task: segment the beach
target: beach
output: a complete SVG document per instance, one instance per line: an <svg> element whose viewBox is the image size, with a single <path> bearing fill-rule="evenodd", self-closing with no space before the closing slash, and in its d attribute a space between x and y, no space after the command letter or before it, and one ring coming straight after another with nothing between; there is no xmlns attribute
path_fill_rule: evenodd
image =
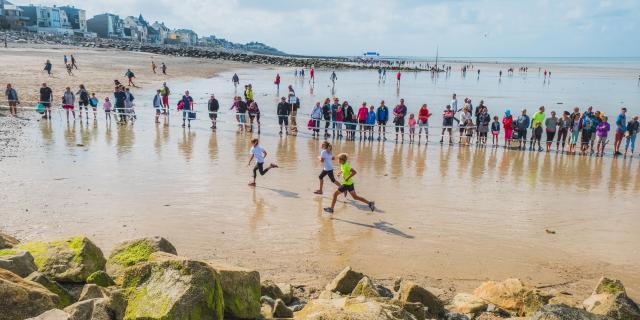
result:
<svg viewBox="0 0 640 320"><path fill-rule="evenodd" d="M139 119L134 126L106 125L100 111L97 121L67 123L55 112L52 121L42 121L32 112L20 119L0 118L3 131L17 136L8 154L0 158L1 230L24 240L51 239L84 233L107 251L124 239L157 235L170 239L183 255L202 259L215 258L260 271L264 278L319 288L347 265L390 284L397 275L440 290L443 298L471 290L486 280L500 280L515 277L536 286L571 292L577 302L586 298L601 275L622 279L631 298L640 298L640 248L640 221L636 204L640 183L640 158L582 157L555 153L517 152L500 148L466 148L439 144L417 145L371 142L334 141L334 152L347 152L358 175L354 178L359 193L375 200L378 208L374 213L340 196L335 215L323 214L333 188L322 196L313 195L322 165L317 161L321 142L306 134L279 137L273 116L278 97L286 93L286 84L294 83L308 110L313 100L329 97L328 70L318 71L318 83L312 88L307 80L292 79L293 69L195 58L159 56L143 53L70 47L4 48L0 55L3 67L2 83L12 82L25 106L36 98L41 83L46 82L53 89L55 102L66 85L75 90L81 83L101 98L112 95L113 79L124 81L124 72L130 67L136 75ZM165 80L176 94L186 89L192 90L201 112L209 94L215 92L225 112L230 106L230 99L235 93L229 77L238 72L242 85L251 81L264 114L261 143L269 153L268 159L281 165L258 180L258 187L249 189L250 167L246 167L250 139L258 133L237 133L230 114L222 114L220 128L213 133L203 112L190 130L180 127L180 117L155 125L148 101ZM502 80L509 89L507 81L534 82L552 93L536 101L526 85L515 86L501 95L484 96L486 82L453 82L462 95L496 104L492 112L500 113L516 95L524 98L513 103L514 108L563 103L562 108L588 104L589 96L572 99L573 93L560 84L602 73L591 69L566 67L571 77L562 79L563 66L554 67L553 85L545 85L532 69L526 80ZM339 74L337 95L351 98L355 107L365 100L375 104L385 98L392 107L398 98L409 96L414 113L422 100L431 104L439 126L441 107L450 99L452 82L434 80L433 86L420 91L409 82L398 89L384 83L375 88L375 72ZM632 70L613 71L604 79L621 94L594 91L594 103L613 116L624 103L637 115L638 102ZM60 66L63 54L75 54L80 69L71 77ZM168 65L168 76L151 73L151 60ZM574 83L585 91L604 90L598 81ZM276 94L272 76L279 72L287 77ZM54 77L48 77L42 70L46 58L54 63ZM496 68L478 64L481 69L494 71L489 81L497 85ZM621 78L632 83L621 90ZM298 121L302 129L308 118ZM373 80L354 80L371 76Z"/></svg>

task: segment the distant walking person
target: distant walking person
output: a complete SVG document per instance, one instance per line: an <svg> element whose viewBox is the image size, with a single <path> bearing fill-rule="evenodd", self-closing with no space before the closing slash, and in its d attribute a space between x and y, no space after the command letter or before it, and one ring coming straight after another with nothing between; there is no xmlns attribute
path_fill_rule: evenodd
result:
<svg viewBox="0 0 640 320"><path fill-rule="evenodd" d="M163 75L166 75L167 67L165 63L164 62L161 64L161 68Z"/></svg>
<svg viewBox="0 0 640 320"><path fill-rule="evenodd" d="M125 75L128 79L128 86L132 86L136 87L136 86L133 81L133 80L135 77L135 75L131 69L127 69Z"/></svg>
<svg viewBox="0 0 640 320"><path fill-rule="evenodd" d="M275 86L276 84L277 94L279 94L279 90L281 81L280 75L278 74L276 74L276 77L274 82Z"/></svg>
<svg viewBox="0 0 640 320"><path fill-rule="evenodd" d="M400 86L401 78L401 72L397 72L396 77L397 83L396 81L397 86Z"/></svg>
<svg viewBox="0 0 640 320"><path fill-rule="evenodd" d="M52 76L52 62L51 64L50 60L46 60L44 70L48 72L46 73L50 76Z"/></svg>
<svg viewBox="0 0 640 320"><path fill-rule="evenodd" d="M332 71L332 74L330 76L330 80L332 83L332 88L335 88L335 83L337 80L338 79L336 74L335 71Z"/></svg>
<svg viewBox="0 0 640 320"><path fill-rule="evenodd" d="M249 184L249 186L256 187L256 181L257 173L259 172L261 176L265 175L270 169L274 168L278 168L277 164L271 163L268 168L264 169L264 163L267 153L264 148L259 145L259 139L255 138L251 140L252 146L250 150L251 155L247 166L249 166L255 157L256 163L253 169L253 180Z"/></svg>
<svg viewBox="0 0 640 320"><path fill-rule="evenodd" d="M74 55L70 55L71 66L76 69L78 69Z"/></svg>
<svg viewBox="0 0 640 320"><path fill-rule="evenodd" d="M151 62L152 71L155 75L156 73L157 66L153 60Z"/></svg>
<svg viewBox="0 0 640 320"><path fill-rule="evenodd" d="M15 89L13 88L12 88L11 84L7 84L5 92L10 111L11 116L17 116L17 106L19 103L18 95Z"/></svg>
<svg viewBox="0 0 640 320"><path fill-rule="evenodd" d="M309 82L311 83L315 83L315 72L314 67L311 67L310 70L310 78Z"/></svg>
<svg viewBox="0 0 640 320"><path fill-rule="evenodd" d="M237 74L235 72L233 76L232 77L232 81L235 89L236 88L237 90L237 85L238 87L240 80L239 82L239 78Z"/></svg>

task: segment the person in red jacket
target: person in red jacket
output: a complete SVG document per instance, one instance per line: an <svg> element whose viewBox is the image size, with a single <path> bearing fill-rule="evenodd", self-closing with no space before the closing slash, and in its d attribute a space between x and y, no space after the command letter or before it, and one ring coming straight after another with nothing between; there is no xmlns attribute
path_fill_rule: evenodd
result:
<svg viewBox="0 0 640 320"><path fill-rule="evenodd" d="M280 75L278 74L276 74L276 77L274 83L276 86L278 94L279 93L279 89L280 83L281 82Z"/></svg>
<svg viewBox="0 0 640 320"><path fill-rule="evenodd" d="M512 138L513 130L513 118L511 114L510 110L506 110L502 122L505 134L504 133L505 141L505 147L510 144Z"/></svg>
<svg viewBox="0 0 640 320"><path fill-rule="evenodd" d="M396 76L397 80L397 86L400 86L401 74L401 72L398 72Z"/></svg>
<svg viewBox="0 0 640 320"><path fill-rule="evenodd" d="M360 141L363 137L363 133L366 135L366 129L365 131L367 117L368 115L368 110L366 102L363 102L357 113L357 118L359 125Z"/></svg>
<svg viewBox="0 0 640 320"><path fill-rule="evenodd" d="M418 124L419 128L418 139L418 144L420 143L421 135L422 132L424 128L425 140L427 143L428 141L428 125L429 119L432 114L429 112L427 104L423 104L418 113Z"/></svg>

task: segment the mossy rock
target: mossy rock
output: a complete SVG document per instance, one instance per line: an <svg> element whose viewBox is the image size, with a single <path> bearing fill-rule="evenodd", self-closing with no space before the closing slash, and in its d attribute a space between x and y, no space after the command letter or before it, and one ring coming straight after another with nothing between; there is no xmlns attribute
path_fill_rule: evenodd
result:
<svg viewBox="0 0 640 320"><path fill-rule="evenodd" d="M216 271L206 263L176 256L165 253L158 252L150 255L147 262L134 265L124 270L122 276L122 285L127 297L127 305L124 314L124 320L150 320L159 319L186 320L222 320L224 315L224 301L220 278Z"/></svg>
<svg viewBox="0 0 640 320"><path fill-rule="evenodd" d="M100 270L93 273L87 277L86 282L90 284L95 284L102 287L107 287L115 285L115 283L111 278L105 271Z"/></svg>
<svg viewBox="0 0 640 320"><path fill-rule="evenodd" d="M616 279L611 279L606 277L602 277L598 282L594 290L593 294L600 294L605 293L614 295L621 292L626 294L625 288L623 284L620 280Z"/></svg>
<svg viewBox="0 0 640 320"><path fill-rule="evenodd" d="M87 277L98 270L104 270L106 261L101 250L92 242L87 237L79 236L63 240L47 242L35 241L21 244L15 247L24 250L29 251L33 257L39 272L45 274L55 281L81 283L85 282Z"/></svg>
<svg viewBox="0 0 640 320"><path fill-rule="evenodd" d="M0 249L4 249L11 248L19 244L19 241L15 238L11 236L4 233L0 232Z"/></svg>
<svg viewBox="0 0 640 320"><path fill-rule="evenodd" d="M74 297L64 288L54 281L49 278L45 275L39 272L34 272L25 279L38 283L59 297L57 307L61 309L70 305L74 303L75 301Z"/></svg>
<svg viewBox="0 0 640 320"><path fill-rule="evenodd" d="M365 276L359 281L354 289L351 293L351 296L355 297L359 296L363 296L369 298L376 298L380 296L373 283L369 277Z"/></svg>
<svg viewBox="0 0 640 320"><path fill-rule="evenodd" d="M57 295L51 292L41 285L32 281L26 280L8 270L0 269L0 319L5 320L20 320L37 316L46 311L55 308L59 299Z"/></svg>
<svg viewBox="0 0 640 320"><path fill-rule="evenodd" d="M220 276L220 280L224 299L225 314L234 319L254 319L260 317L261 301L260 303L261 292L260 274L256 271L228 265L223 262L215 261L206 261Z"/></svg>
<svg viewBox="0 0 640 320"><path fill-rule="evenodd" d="M115 278L126 268L142 262L146 262L151 254L155 252L164 252L177 255L177 252L174 246L167 240L161 237L147 237L123 242L115 246L107 260L106 266L106 270L109 275Z"/></svg>
<svg viewBox="0 0 640 320"><path fill-rule="evenodd" d="M10 248L12 249L4 249L0 250L0 268L8 270L22 277L25 277L37 270L37 266L35 265L33 256L27 251L23 250L16 249Z"/></svg>

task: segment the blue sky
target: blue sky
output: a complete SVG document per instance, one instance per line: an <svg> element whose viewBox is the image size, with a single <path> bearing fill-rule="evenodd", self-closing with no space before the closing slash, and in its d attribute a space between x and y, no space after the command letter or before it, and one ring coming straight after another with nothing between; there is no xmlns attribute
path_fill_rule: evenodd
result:
<svg viewBox="0 0 640 320"><path fill-rule="evenodd" d="M478 0L423 0L283 0L279 1L255 0L115 0L106 1L67 0L69 4L86 9L89 16L109 11L123 16L143 14L146 19L164 21L171 27L190 28L202 35L212 34L236 42L261 41L289 53L316 55L357 55L367 51L377 51L385 55L430 56L435 54L435 47L439 46L441 56L491 57L530 56L554 57L609 56L640 56L640 0L532 0L528 1ZM66 4L49 0L30 0L35 4Z"/></svg>

